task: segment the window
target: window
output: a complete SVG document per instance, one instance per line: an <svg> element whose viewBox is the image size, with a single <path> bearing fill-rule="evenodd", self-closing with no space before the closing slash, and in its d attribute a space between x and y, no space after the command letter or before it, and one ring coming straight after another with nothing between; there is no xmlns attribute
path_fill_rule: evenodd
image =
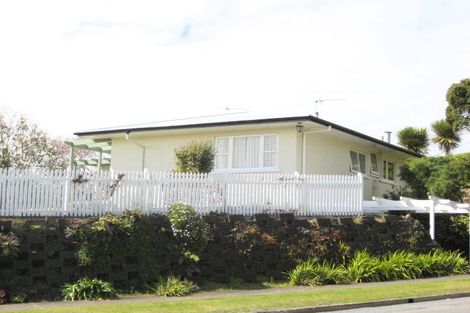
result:
<svg viewBox="0 0 470 313"><path fill-rule="evenodd" d="M350 151L351 163L351 171L356 172L366 173L366 155L355 151Z"/></svg>
<svg viewBox="0 0 470 313"><path fill-rule="evenodd" d="M277 148L278 135L258 135L256 136L246 136L220 137L216 138L216 147L215 170L223 170L264 169L274 169L277 165Z"/></svg>
<svg viewBox="0 0 470 313"><path fill-rule="evenodd" d="M394 181L395 179L395 164L392 162L385 160L383 162L383 178L390 181Z"/></svg>
<svg viewBox="0 0 470 313"><path fill-rule="evenodd" d="M379 167L378 155L375 153L370 153L371 165L370 171L372 175L380 176Z"/></svg>

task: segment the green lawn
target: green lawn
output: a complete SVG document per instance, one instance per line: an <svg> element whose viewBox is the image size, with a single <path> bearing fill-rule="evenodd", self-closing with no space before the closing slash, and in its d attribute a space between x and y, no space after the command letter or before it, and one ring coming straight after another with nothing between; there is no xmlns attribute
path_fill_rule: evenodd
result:
<svg viewBox="0 0 470 313"><path fill-rule="evenodd" d="M207 299L186 299L178 301L154 302L123 304L106 304L94 306L70 307L61 307L50 309L38 309L18 312L52 312L56 313L63 312L94 312L133 313L156 312L251 312L264 309L274 309L334 304L358 302L397 298L461 292L470 292L470 278L457 278L457 279L426 281L406 281L395 284L352 286L344 286L344 288L330 289L312 287L310 291L294 292L287 292L278 294L249 296L241 296Z"/></svg>

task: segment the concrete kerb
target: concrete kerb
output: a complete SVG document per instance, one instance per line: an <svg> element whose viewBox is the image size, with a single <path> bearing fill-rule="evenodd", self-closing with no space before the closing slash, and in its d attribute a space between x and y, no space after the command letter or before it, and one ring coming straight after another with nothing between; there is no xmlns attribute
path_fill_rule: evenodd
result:
<svg viewBox="0 0 470 313"><path fill-rule="evenodd" d="M429 301L434 301L459 298L470 297L470 292L463 293L446 294L427 296L407 298L390 299L384 300L365 302L342 304L321 306L311 307L306 307L289 309L285 309L257 311L257 313L307 313L330 312L363 308L373 307L377 307L395 305L403 304L424 302Z"/></svg>

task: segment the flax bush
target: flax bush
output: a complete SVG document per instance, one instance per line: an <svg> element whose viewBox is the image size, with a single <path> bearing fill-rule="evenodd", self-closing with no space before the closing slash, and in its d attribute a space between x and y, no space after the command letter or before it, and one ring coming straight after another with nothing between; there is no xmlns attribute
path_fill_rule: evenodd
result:
<svg viewBox="0 0 470 313"><path fill-rule="evenodd" d="M166 278L160 278L153 289L154 292L159 296L165 297L184 296L188 295L193 292L199 289L197 285L190 281L185 279L181 279L178 277L171 275Z"/></svg>
<svg viewBox="0 0 470 313"><path fill-rule="evenodd" d="M62 290L62 293L65 301L86 300L96 300L113 299L117 297L117 291L112 287L111 283L103 281L99 279L95 278L91 279L87 278L82 278L84 279L80 279L74 283L65 284Z"/></svg>
<svg viewBox="0 0 470 313"><path fill-rule="evenodd" d="M329 263L319 263L315 260L310 259L299 263L293 270L288 273L290 283L294 285L309 285L314 286L318 285L331 284L373 282L430 277L434 277L467 273L469 264L465 258L458 252L447 251L438 249L426 254L417 254L405 251L399 251L380 257L372 256L365 250L356 252L348 264L339 266Z"/></svg>
<svg viewBox="0 0 470 313"><path fill-rule="evenodd" d="M315 259L309 259L305 261L301 261L295 269L288 273L290 284L295 285L303 285L314 286L332 284L343 284L348 282L347 270L342 266L338 266L331 263L323 262L325 263L320 263Z"/></svg>

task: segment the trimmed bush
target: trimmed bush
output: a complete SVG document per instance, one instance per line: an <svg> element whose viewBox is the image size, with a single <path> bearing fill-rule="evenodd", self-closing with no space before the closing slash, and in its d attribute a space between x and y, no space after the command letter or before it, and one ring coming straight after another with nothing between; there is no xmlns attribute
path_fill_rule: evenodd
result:
<svg viewBox="0 0 470 313"><path fill-rule="evenodd" d="M176 158L176 172L204 173L208 173L211 172L214 166L214 159L215 155L213 146L211 141L207 140L203 140L199 141L192 141L184 146L180 147L175 150Z"/></svg>
<svg viewBox="0 0 470 313"><path fill-rule="evenodd" d="M87 278L83 278L73 283L69 283L64 285L62 291L63 296L65 301L86 300L97 300L112 299L117 298L117 291L112 287L111 283L107 282L101 280L96 278L92 279Z"/></svg>
<svg viewBox="0 0 470 313"><path fill-rule="evenodd" d="M192 282L188 280L184 279L183 280L175 276L171 275L168 277L159 279L159 280L153 289L156 294L163 297L186 296L195 291L199 289L197 285Z"/></svg>

